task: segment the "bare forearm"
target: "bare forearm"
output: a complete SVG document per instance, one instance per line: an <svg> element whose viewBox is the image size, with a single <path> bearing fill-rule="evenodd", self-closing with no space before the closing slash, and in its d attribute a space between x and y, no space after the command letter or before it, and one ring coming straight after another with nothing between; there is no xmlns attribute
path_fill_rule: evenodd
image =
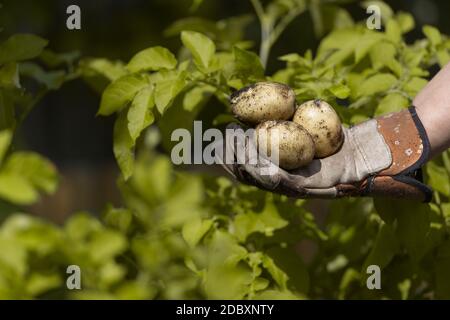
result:
<svg viewBox="0 0 450 320"><path fill-rule="evenodd" d="M416 107L418 115L426 130L431 146L431 157L435 156L450 147L450 62L427 84L415 98L413 103Z"/></svg>

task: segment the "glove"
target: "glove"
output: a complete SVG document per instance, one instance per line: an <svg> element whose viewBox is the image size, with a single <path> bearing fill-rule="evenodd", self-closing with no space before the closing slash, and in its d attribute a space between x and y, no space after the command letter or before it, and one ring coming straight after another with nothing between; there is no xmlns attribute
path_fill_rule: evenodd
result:
<svg viewBox="0 0 450 320"><path fill-rule="evenodd" d="M345 139L343 144L339 151L333 155L322 159L315 159L308 166L289 171L277 167L267 159L260 154L256 160L248 157L243 161L236 158L236 149L245 148L247 155L256 153L250 151L256 148L252 139L238 139L232 143L226 142L224 150L226 156L235 160L223 163L224 168L239 181L257 186L263 189L293 197L302 198L332 198L348 196L360 196L401 198L429 202L432 196L432 190L422 182L421 166L427 161L430 151L430 145L424 128L417 115L414 106L410 108L366 121L350 128L343 128ZM263 169L276 167L276 170L271 170L272 174L263 174ZM233 123L227 128L235 130L241 128ZM234 153L234 157L230 157L230 152Z"/></svg>

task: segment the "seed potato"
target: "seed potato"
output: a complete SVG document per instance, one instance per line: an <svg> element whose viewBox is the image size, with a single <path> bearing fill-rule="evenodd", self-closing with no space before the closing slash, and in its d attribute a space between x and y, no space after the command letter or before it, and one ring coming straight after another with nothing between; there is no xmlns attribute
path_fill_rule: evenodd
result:
<svg viewBox="0 0 450 320"><path fill-rule="evenodd" d="M327 102L317 99L315 100L307 101L299 106L296 111L293 118L293 122L297 123L307 130L313 139L315 146L315 158L321 158L329 156L333 154L339 149L342 144L344 139L341 122L338 115L332 107Z"/></svg>
<svg viewBox="0 0 450 320"><path fill-rule="evenodd" d="M255 132L259 151L263 152L269 157L272 155L271 142L277 140L271 140L278 136L279 152L279 166L284 169L289 170L304 166L310 163L313 159L315 151L314 143L308 132L299 125L291 121L275 121L266 121L258 125Z"/></svg>
<svg viewBox="0 0 450 320"><path fill-rule="evenodd" d="M271 82L259 82L246 87L233 93L230 99L233 114L241 121L248 124L257 124L267 120L287 120L291 118L295 110L295 92L288 86L283 84Z"/></svg>

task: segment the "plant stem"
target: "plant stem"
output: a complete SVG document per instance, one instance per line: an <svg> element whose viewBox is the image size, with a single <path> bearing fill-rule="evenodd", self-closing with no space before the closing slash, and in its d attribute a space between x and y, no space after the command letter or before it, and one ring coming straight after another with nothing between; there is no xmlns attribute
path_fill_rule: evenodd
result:
<svg viewBox="0 0 450 320"><path fill-rule="evenodd" d="M305 11L305 6L299 6L288 12L278 23L274 28L274 20L267 16L261 3L260 0L250 0L255 10L257 16L260 23L261 29L261 40L259 56L264 69L266 68L270 53L272 47L289 24L299 15Z"/></svg>
<svg viewBox="0 0 450 320"><path fill-rule="evenodd" d="M265 70L266 67L271 47L270 41L270 37L272 30L272 24L269 20L264 11L264 8L259 0L250 0L255 10L257 16L260 23L261 29L261 42L259 55L261 62Z"/></svg>
<svg viewBox="0 0 450 320"><path fill-rule="evenodd" d="M37 93L23 111L20 115L18 120L16 124L15 131L17 131L19 127L20 127L27 117L34 107L34 106L38 104L46 94L49 90L41 88Z"/></svg>
<svg viewBox="0 0 450 320"><path fill-rule="evenodd" d="M305 7L301 6L298 6L283 17L274 29L271 35L270 40L271 46L275 43L286 28L294 19L305 11Z"/></svg>
<svg viewBox="0 0 450 320"><path fill-rule="evenodd" d="M265 18L265 15L263 7L260 1L258 0L250 0L255 10L259 20L260 20L261 23Z"/></svg>

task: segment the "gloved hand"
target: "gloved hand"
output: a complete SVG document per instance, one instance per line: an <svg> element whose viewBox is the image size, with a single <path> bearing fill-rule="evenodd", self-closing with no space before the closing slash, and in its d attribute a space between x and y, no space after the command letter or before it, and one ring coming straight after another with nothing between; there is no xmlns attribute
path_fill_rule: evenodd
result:
<svg viewBox="0 0 450 320"><path fill-rule="evenodd" d="M235 161L231 164L223 164L224 168L236 178L242 182L254 185L266 190L294 197L305 198L333 198L347 196L383 196L387 197L411 199L429 202L432 195L431 189L422 182L421 172L420 168L428 159L430 147L426 133L416 113L415 108L411 107L402 111L366 121L348 129L344 127L345 140L340 150L333 155L322 159L316 159L307 166L289 172L277 167L273 175L261 174L261 169L275 165L259 154L258 161L237 161L236 157L232 157ZM236 142L226 144L225 153L234 152L240 148L251 149L255 147L250 138L246 141L241 139ZM241 128L233 124L228 127L234 129Z"/></svg>

